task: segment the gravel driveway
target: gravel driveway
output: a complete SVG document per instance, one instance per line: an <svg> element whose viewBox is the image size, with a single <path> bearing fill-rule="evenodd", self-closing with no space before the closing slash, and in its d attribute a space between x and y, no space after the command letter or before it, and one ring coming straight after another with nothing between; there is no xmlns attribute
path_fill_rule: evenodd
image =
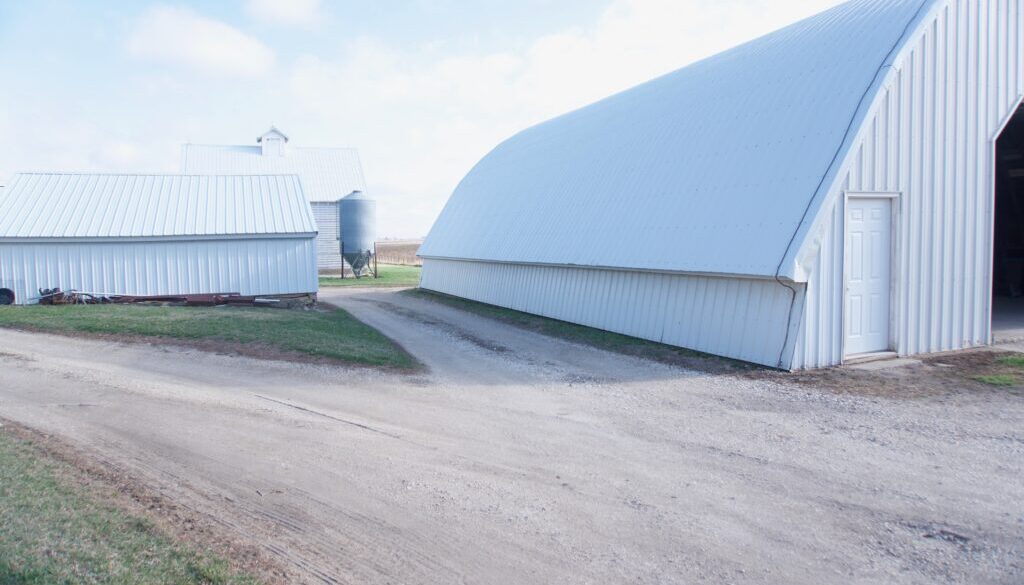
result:
<svg viewBox="0 0 1024 585"><path fill-rule="evenodd" d="M224 530L262 546L297 582L370 584L683 583L1021 583L1024 573L1024 397L996 393L905 399L839 394L764 379L696 373L558 341L397 292L348 290L321 294L392 337L427 365L430 372L412 375L258 360L180 349L0 331L0 416L58 436L100 461L200 514L215 517Z"/></svg>

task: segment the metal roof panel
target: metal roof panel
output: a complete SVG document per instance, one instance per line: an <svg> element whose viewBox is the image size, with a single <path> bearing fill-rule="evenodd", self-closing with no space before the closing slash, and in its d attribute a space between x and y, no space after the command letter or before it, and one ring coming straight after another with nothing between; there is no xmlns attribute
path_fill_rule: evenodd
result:
<svg viewBox="0 0 1024 585"><path fill-rule="evenodd" d="M909 28L935 0L855 0L784 29L527 130L498 146L472 169L456 189L419 252L425 257L774 277L808 209L840 156L846 140L890 55L904 42Z"/></svg>
<svg viewBox="0 0 1024 585"><path fill-rule="evenodd" d="M311 210L297 175L250 176L211 176L33 173L16 175L10 185L0 195L0 239L49 238L124 238L309 234L317 232Z"/></svg>

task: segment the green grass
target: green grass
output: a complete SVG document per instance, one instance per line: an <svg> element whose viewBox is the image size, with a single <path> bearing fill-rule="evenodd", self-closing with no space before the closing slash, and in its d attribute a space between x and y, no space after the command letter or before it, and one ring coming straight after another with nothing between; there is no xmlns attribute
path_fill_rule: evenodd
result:
<svg viewBox="0 0 1024 585"><path fill-rule="evenodd" d="M1013 387L1021 385L1021 375L1024 375L1024 355L1004 355L994 360L994 364L988 368L990 373L983 375L974 376L973 379L988 385L1003 387Z"/></svg>
<svg viewBox="0 0 1024 585"><path fill-rule="evenodd" d="M1015 376L1007 374L994 374L990 375L984 375L975 377L975 380L989 385L1009 387L1018 385L1018 380Z"/></svg>
<svg viewBox="0 0 1024 585"><path fill-rule="evenodd" d="M416 287L419 283L421 267L417 266L387 265L380 264L379 269L379 278L365 277L358 279L352 278L320 277L319 282L321 287Z"/></svg>
<svg viewBox="0 0 1024 585"><path fill-rule="evenodd" d="M1004 387L1014 387L1022 385L1021 376L1024 375L1024 355L1005 355L995 359L993 364L988 367L989 373L973 376L974 380L991 386Z"/></svg>
<svg viewBox="0 0 1024 585"><path fill-rule="evenodd" d="M1010 366L1015 368L1024 369L1024 355L1012 355L1010 356L1006 356L999 358L999 362L1005 365Z"/></svg>
<svg viewBox="0 0 1024 585"><path fill-rule="evenodd" d="M251 353L255 348L297 353L306 356L334 360L351 364L409 369L419 366L408 353L376 330L360 322L342 309L311 311L234 307L204 308L119 305L62 306L0 307L0 327L21 328L52 333L125 335L195 342L222 342L234 345L243 353Z"/></svg>
<svg viewBox="0 0 1024 585"><path fill-rule="evenodd" d="M33 444L0 430L0 585L80 584L230 584L257 583L257 579L235 573L224 560L180 543L160 531L147 519L130 514L103 499L97 491L71 479L74 470L68 465L49 458Z"/></svg>
<svg viewBox="0 0 1024 585"><path fill-rule="evenodd" d="M563 339L622 354L649 359L663 363L707 370L738 369L750 369L749 365L736 361L686 349L526 313L416 288L402 293L451 306L551 337Z"/></svg>

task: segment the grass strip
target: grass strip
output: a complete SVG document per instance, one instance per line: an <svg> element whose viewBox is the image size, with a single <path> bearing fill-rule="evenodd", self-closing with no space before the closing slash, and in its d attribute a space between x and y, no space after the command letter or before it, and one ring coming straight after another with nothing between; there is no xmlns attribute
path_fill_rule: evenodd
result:
<svg viewBox="0 0 1024 585"><path fill-rule="evenodd" d="M379 269L379 278L365 277L358 279L350 277L343 279L335 277L320 277L319 282L321 287L415 287L419 285L421 269L419 266L389 265L380 264Z"/></svg>
<svg viewBox="0 0 1024 585"><path fill-rule="evenodd" d="M1024 369L1024 355L1011 355L999 358L999 362L1005 365L1015 368L1020 369Z"/></svg>
<svg viewBox="0 0 1024 585"><path fill-rule="evenodd" d="M1007 374L994 374L988 375L976 376L974 379L978 381L989 385L996 386L1010 387L1018 385L1018 381L1015 376Z"/></svg>
<svg viewBox="0 0 1024 585"><path fill-rule="evenodd" d="M410 369L420 365L408 353L381 333L359 321L342 309L303 311L240 307L174 307L131 305L37 306L0 307L0 327L21 328L35 331L68 334L122 335L169 340L219 342L235 345L241 348L253 346L357 365Z"/></svg>
<svg viewBox="0 0 1024 585"><path fill-rule="evenodd" d="M96 490L74 480L75 470L65 463L51 459L29 442L0 429L0 584L22 585L49 584L256 584L256 578L235 572L225 560L178 542L158 529L148 519L130 514L105 501Z"/></svg>

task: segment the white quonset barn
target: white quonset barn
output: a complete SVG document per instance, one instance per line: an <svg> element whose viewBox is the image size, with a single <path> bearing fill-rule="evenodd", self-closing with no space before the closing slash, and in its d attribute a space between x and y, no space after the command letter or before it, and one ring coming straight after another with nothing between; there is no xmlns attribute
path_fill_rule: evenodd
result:
<svg viewBox="0 0 1024 585"><path fill-rule="evenodd" d="M279 130L273 127L257 139L257 146L228 146L185 144L182 149L182 171L186 174L298 174L311 204L318 228L318 265L322 272L339 272L342 267L339 236L339 200L355 191L365 191L366 187L358 150L351 148L320 148L298 147L288 144L289 138Z"/></svg>
<svg viewBox="0 0 1024 585"><path fill-rule="evenodd" d="M1022 93L1022 0L855 0L792 26L521 133L497 147L470 172L455 191L419 253L424 259L423 288L788 370L836 365L855 355L889 351L907 355L984 345L992 339L993 292L1002 293L1004 281L1020 281L1024 256L1021 178L1020 104ZM997 242L993 222L1004 227Z"/></svg>
<svg viewBox="0 0 1024 585"><path fill-rule="evenodd" d="M18 174L0 196L0 289L13 294L16 304L31 303L42 287L114 295L172 295L238 292L244 295L316 294L318 287L314 220L297 176L168 176L61 174Z"/></svg>

